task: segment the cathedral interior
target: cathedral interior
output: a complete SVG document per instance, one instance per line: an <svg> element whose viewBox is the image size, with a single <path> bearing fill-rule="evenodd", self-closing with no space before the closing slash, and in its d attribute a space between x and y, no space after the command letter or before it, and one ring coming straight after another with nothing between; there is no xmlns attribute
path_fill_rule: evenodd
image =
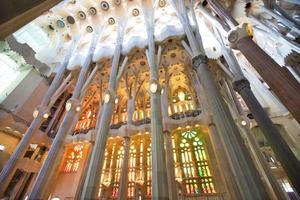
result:
<svg viewBox="0 0 300 200"><path fill-rule="evenodd" d="M300 0L1 0L0 6L0 200L70 200L74 199L127 200L300 200Z"/></svg>

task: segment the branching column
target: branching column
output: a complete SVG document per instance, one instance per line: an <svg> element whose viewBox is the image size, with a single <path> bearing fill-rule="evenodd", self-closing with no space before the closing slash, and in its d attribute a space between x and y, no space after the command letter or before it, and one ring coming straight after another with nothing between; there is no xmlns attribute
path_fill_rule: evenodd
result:
<svg viewBox="0 0 300 200"><path fill-rule="evenodd" d="M175 176L175 167L173 157L172 142L171 133L168 131L164 131L164 136L166 148L166 164L168 171L167 169L168 180L168 184L169 198L172 200L178 200L178 196L176 183Z"/></svg>
<svg viewBox="0 0 300 200"><path fill-rule="evenodd" d="M274 92L285 106L286 106L296 120L300 123L300 85L294 77L289 73L288 69L280 67L277 63L258 46L251 38L247 36L245 28L247 27L243 26L242 28L238 27L238 22L229 14L227 12L219 2L215 0L208 0L208 1L218 15L225 20L226 24L227 22L233 30L229 32L228 39L232 47L240 50L243 54Z"/></svg>
<svg viewBox="0 0 300 200"><path fill-rule="evenodd" d="M225 147L234 172L235 172L239 188L242 194L243 198L248 199L268 199L264 191L263 186L258 173L251 159L250 155L238 130L227 106L218 90L216 85L206 63L205 58L200 55L193 58L193 65L196 70L205 90L208 101L208 105L211 112L217 128L217 132L221 138L222 142Z"/></svg>
<svg viewBox="0 0 300 200"><path fill-rule="evenodd" d="M51 146L50 150L46 159L39 173L35 182L32 190L29 196L29 200L35 200L39 199L43 200L48 198L51 186L50 184L57 172L57 170L61 162L63 156L65 141L67 134L76 114L80 109L80 101L79 101L82 88L83 88L86 77L92 58L94 50L94 46L96 42L94 41L95 36L91 42L87 57L80 71L79 77L76 84L73 94L66 104L66 110L67 112Z"/></svg>
<svg viewBox="0 0 300 200"><path fill-rule="evenodd" d="M222 48L222 52L227 63L229 64L230 68L234 75L234 79L233 86L236 91L241 95L255 119L269 143L293 184L299 193L299 187L300 179L297 175L297 172L300 168L300 164L296 157L276 127L271 120L268 115L254 95L250 87L249 81L244 77L241 69L231 49L226 48L224 44L220 41ZM278 186L278 183L273 181L274 177L269 176L269 180L271 184L276 195L281 197L281 199L285 198L282 193L282 192ZM248 136L249 140L254 149L256 144L251 140L251 136ZM261 165L264 165L264 161L260 161ZM223 40L220 36L218 40ZM266 174L270 174L267 171Z"/></svg>
<svg viewBox="0 0 300 200"><path fill-rule="evenodd" d="M113 110L115 102L115 93L120 76L127 62L127 57L125 58L123 63L120 69L118 75L119 62L122 44L123 38L123 30L119 27L117 35L117 42L113 58L110 76L108 89L105 93L104 98L104 103L101 109L101 114L98 119L99 123L99 127L96 131L96 139L89 165L85 182L83 187L83 191L81 195L81 199L96 199L98 195L100 182L101 171L103 165L104 159L105 148L110 127L111 117L112 119Z"/></svg>
<svg viewBox="0 0 300 200"><path fill-rule="evenodd" d="M9 184L15 172L18 161L23 158L29 146L31 140L34 134L40 127L44 120L46 120L49 115L49 111L50 107L49 104L52 96L58 88L62 81L70 56L73 50L73 46L69 51L62 63L55 77L48 90L43 98L41 103L38 107L34 112L34 118L30 126L25 133L24 136L20 142L2 170L0 176L0 197L3 195Z"/></svg>
<svg viewBox="0 0 300 200"><path fill-rule="evenodd" d="M223 144L218 135L216 126L213 122L209 122L208 126L209 128L210 134L209 134L217 159L218 164L223 173L222 173L230 198L228 199L233 200L238 200L242 199L241 193L240 192L236 181L234 177L234 175L230 167L230 164L228 159L227 158L225 149Z"/></svg>
<svg viewBox="0 0 300 200"><path fill-rule="evenodd" d="M151 109L151 131L152 141L151 145L152 155L152 200L169 200L168 193L167 174L166 165L164 145L163 130L163 125L161 107L161 87L159 83L158 67L160 63L161 47L159 47L157 59L155 54L154 31L154 10L152 6L152 1L146 1L144 7L144 16L148 39L148 49L146 52L148 63L150 67L150 79L149 86Z"/></svg>
<svg viewBox="0 0 300 200"><path fill-rule="evenodd" d="M208 106L211 113L212 113L213 119L216 125L218 136L221 140L226 150L227 155L231 164L231 168L234 173L240 191L244 199L249 199L264 200L268 199L263 188L262 182L252 160L243 140L226 104L223 99L211 74L209 70L209 66L207 64L207 59L203 51L203 47L200 34L198 34L197 40L189 24L189 20L183 0L179 0L179 2L173 1L173 5L177 12L177 14L186 33L191 48L190 49L186 43L185 47L193 58L192 61L193 67L196 71L205 91L208 102ZM197 23L194 16L194 23ZM194 12L193 8L190 12ZM197 33L200 30L196 30Z"/></svg>
<svg viewBox="0 0 300 200"><path fill-rule="evenodd" d="M296 190L300 193L300 179L299 175L300 163L280 133L258 101L251 90L249 80L244 79L233 82L234 89L240 94L250 110L259 126L261 128L264 135L266 137L276 156L285 170L285 171L292 183Z"/></svg>
<svg viewBox="0 0 300 200"><path fill-rule="evenodd" d="M169 104L168 99L170 91L170 84L169 86L171 74L169 74L168 67L166 65L162 64L164 68L164 76L165 80L163 88L161 93L161 99L162 103L161 104L162 110L162 114L164 123L169 118L168 107L169 109ZM170 108L172 107L171 105Z"/></svg>
<svg viewBox="0 0 300 200"><path fill-rule="evenodd" d="M144 80L139 81L139 70L137 70L134 72L135 76L135 80L130 85L129 82L129 77L128 73L126 74L124 78L126 87L127 99L127 125L133 125L133 117L135 109L135 101L138 94L144 82Z"/></svg>
<svg viewBox="0 0 300 200"><path fill-rule="evenodd" d="M128 166L129 160L130 142L130 138L127 136L125 136L124 139L124 155L122 164L122 168L120 180L119 193L119 200L125 200L127 199L128 175Z"/></svg>

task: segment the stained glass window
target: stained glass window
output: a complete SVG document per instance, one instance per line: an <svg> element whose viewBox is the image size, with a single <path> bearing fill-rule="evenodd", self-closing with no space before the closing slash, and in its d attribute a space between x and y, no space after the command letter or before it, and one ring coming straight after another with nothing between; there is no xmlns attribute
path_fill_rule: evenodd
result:
<svg viewBox="0 0 300 200"><path fill-rule="evenodd" d="M146 190L147 190L146 194L147 196L151 196L152 190L152 184L151 186L152 180L152 160L151 145L149 145L149 147L147 149L147 167L146 184Z"/></svg>
<svg viewBox="0 0 300 200"><path fill-rule="evenodd" d="M84 145L83 143L79 143L75 145L71 145L73 146L67 150L66 155L64 162L63 168L63 172L71 173L73 172L77 172L78 168L79 168L80 162L82 158Z"/></svg>
<svg viewBox="0 0 300 200"><path fill-rule="evenodd" d="M189 139L190 139L194 138L197 134L197 132L193 130L190 130L186 131L181 134L184 138Z"/></svg>
<svg viewBox="0 0 300 200"><path fill-rule="evenodd" d="M199 194L214 193L216 192L214 187L213 180L210 170L208 162L208 157L206 152L204 140L201 137L201 133L200 129L190 129L192 130L181 131L177 137L177 147L174 137L172 142L174 155L173 153L175 165L179 162L181 162L182 170L183 182L185 185L185 190L186 194ZM179 151L179 156L177 159L176 149L180 150ZM175 168L175 175L179 174L178 169ZM176 176L177 180L179 178Z"/></svg>
<svg viewBox="0 0 300 200"><path fill-rule="evenodd" d="M216 193L212 174L209 165L210 161L207 152L205 140L200 128L190 127L184 130L182 129L173 133L171 139L173 156L175 167L175 175L176 181L182 185L182 194L189 196L200 196L200 195ZM152 164L151 141L150 135L146 133L147 134L138 134L131 137L128 165L128 186L127 191L128 199L132 199L139 195L143 199L151 198L152 190ZM120 178L122 171L122 164L124 155L124 148L122 144L117 142L118 138L114 138L108 142L104 163L103 174L101 178L102 187L105 187L106 191L109 191L109 199L116 199L119 195Z"/></svg>
<svg viewBox="0 0 300 200"><path fill-rule="evenodd" d="M135 176L136 162L136 149L134 145L131 145L130 148L129 165L129 169L128 186L128 195L129 197L133 197L134 195Z"/></svg>
<svg viewBox="0 0 300 200"><path fill-rule="evenodd" d="M123 139L118 137L116 138L109 138L106 147L103 165L102 171L100 179L100 186L98 196L104 195L101 193L105 193L105 191L108 191L110 196L115 197L119 196L119 184L120 180L121 170L124 154L124 148L122 144Z"/></svg>

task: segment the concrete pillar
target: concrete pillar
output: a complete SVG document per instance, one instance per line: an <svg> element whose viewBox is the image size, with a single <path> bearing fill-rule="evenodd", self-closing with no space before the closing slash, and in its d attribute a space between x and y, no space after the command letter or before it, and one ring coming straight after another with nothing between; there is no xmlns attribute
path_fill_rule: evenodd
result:
<svg viewBox="0 0 300 200"><path fill-rule="evenodd" d="M57 170L61 162L63 155L64 151L65 139L76 114L80 109L80 103L79 98L80 100L81 91L84 85L92 59L93 54L95 46L95 38L94 36L91 42L87 57L82 67L72 96L66 104L66 110L67 112L58 131L52 144L50 150L44 163L37 177L32 190L28 198L32 200L42 199L40 200L47 199L49 195L49 191L51 180L53 180L57 174Z"/></svg>
<svg viewBox="0 0 300 200"><path fill-rule="evenodd" d="M178 196L176 184L175 175L175 167L173 158L172 143L171 133L168 131L164 131L164 135L166 154L166 166L168 170L167 169L168 183L169 198L172 200L178 200Z"/></svg>
<svg viewBox="0 0 300 200"><path fill-rule="evenodd" d="M225 148L230 161L232 170L236 173L235 177L239 188L243 198L246 199L260 199L262 200L269 199L264 190L264 187L260 179L258 172L255 167L253 162L243 140L226 104L220 94L206 63L207 61L206 57L201 54L193 58L193 66L195 69L205 90L208 101L208 105L211 112L218 131L217 132L222 141Z"/></svg>
<svg viewBox="0 0 300 200"><path fill-rule="evenodd" d="M120 57L123 38L123 32L118 28L117 42L113 58L112 64L112 68L109 80L108 90L104 96L104 103L101 110L101 116L97 119L98 128L95 130L96 134L96 140L93 149L83 189L81 196L81 199L96 199L99 191L101 171L103 164L104 160L105 148L109 132L111 119L112 117L115 100L116 95L115 94L116 89L119 78L118 69L119 61ZM125 58L125 63L124 61L121 68L123 68L127 62L127 58ZM119 73L122 73L122 69L120 69Z"/></svg>
<svg viewBox="0 0 300 200"><path fill-rule="evenodd" d="M280 67L272 58L268 55L249 37L248 38L246 28L244 25L242 28L238 27L238 23L223 7L218 1L214 0L207 0L215 12L229 24L231 28L235 28L229 32L228 39L231 47L241 51L242 53L252 65L264 80L270 87L278 97L281 101L287 108L296 120L300 123L300 92L300 85L298 82L288 70L288 69Z"/></svg>
<svg viewBox="0 0 300 200"><path fill-rule="evenodd" d="M8 186L16 170L16 165L17 167L18 160L23 158L30 144L30 142L34 134L40 127L44 120L48 119L49 113L49 108L48 104L50 103L51 97L55 92L59 86L62 81L72 50L73 52L73 47L72 47L62 63L54 79L45 95L42 100L40 106L33 112L34 118L29 127L25 133L24 136L18 145L8 161L2 170L0 174L0 197L4 195L4 193Z"/></svg>
<svg viewBox="0 0 300 200"><path fill-rule="evenodd" d="M282 199L282 200L286 199L286 197L279 185L274 175L273 175L269 165L266 160L259 148L259 146L254 136L251 132L249 127L241 124L238 120L237 125L240 129L244 136L248 142L253 157L256 162L261 175L262 175L265 181L264 182L266 186L269 191L268 192L272 200L273 199ZM238 112L237 114L239 118L242 117L242 119L249 121L245 115L240 104L237 99L233 89L231 85L227 84L226 80L225 82L228 86L229 90L229 94L234 100L234 106Z"/></svg>
<svg viewBox="0 0 300 200"><path fill-rule="evenodd" d="M177 11L177 15L179 18L187 36L191 48L185 47L187 51L191 53L193 67L196 71L201 83L202 83L208 102L207 101L209 110L212 114L213 119L216 125L218 136L221 140L225 148L230 164L232 171L236 174L235 178L243 199L252 199L261 200L269 199L265 192L257 170L256 169L248 151L236 125L230 113L229 109L224 101L210 72L207 63L207 59L203 52L201 52L202 46L201 36L198 33L198 38L197 41L189 23L189 18L183 16L187 14L183 0L179 0L179 6L177 6L175 0L173 0L173 5ZM193 8L190 12L194 12Z"/></svg>
<svg viewBox="0 0 300 200"><path fill-rule="evenodd" d="M162 115L164 120L168 118L169 118L168 110L169 106L168 101L168 86L166 86L167 83L165 83L165 86L163 89L164 89L162 94L161 95L161 100L162 104L161 102Z"/></svg>
<svg viewBox="0 0 300 200"><path fill-rule="evenodd" d="M128 166L129 160L130 142L130 137L126 136L124 138L124 155L123 159L122 168L120 179L119 194L118 200L125 200L127 199L128 177Z"/></svg>
<svg viewBox="0 0 300 200"><path fill-rule="evenodd" d="M163 130L162 117L161 108L161 104L160 89L154 93L151 93L151 125L152 143L151 147L152 151L152 200L169 200L168 194L167 181L167 170L166 165L164 145Z"/></svg>
<svg viewBox="0 0 300 200"><path fill-rule="evenodd" d="M221 170L222 177L224 180L225 186L227 190L229 195L226 195L227 199L234 200L238 200L242 199L242 197L239 191L239 188L235 179L235 176L230 166L229 160L227 158L226 151L224 146L221 141L220 137L218 135L216 127L214 123L209 123L208 125L209 131L209 135L217 160L218 165L220 170Z"/></svg>
<svg viewBox="0 0 300 200"><path fill-rule="evenodd" d="M240 94L250 110L261 129L264 135L267 139L275 154L277 158L280 162L296 190L300 193L300 179L299 175L300 163L283 138L278 130L272 122L265 111L261 106L255 97L250 88L250 83L245 79L234 81L233 85L235 90Z"/></svg>
<svg viewBox="0 0 300 200"><path fill-rule="evenodd" d="M128 124L132 125L133 123L133 116L135 107L134 106L135 102L134 102L135 100L132 96L131 98L129 94L128 96L127 107L127 124Z"/></svg>
<svg viewBox="0 0 300 200"><path fill-rule="evenodd" d="M149 90L150 94L151 116L151 129L152 141L151 145L152 153L152 200L169 200L169 197L167 181L167 174L165 154L164 145L163 130L163 126L161 106L161 86L159 85L158 66L160 60L160 55L157 56L158 60L155 59L154 27L154 22L149 20L146 15L144 15L146 23L147 34L148 38L148 46L147 57L148 63L150 67L150 77ZM158 55L162 52L160 47L159 49Z"/></svg>
<svg viewBox="0 0 300 200"><path fill-rule="evenodd" d="M222 51L223 55L234 75L233 88L241 95L258 124L261 128L263 133L267 139L276 155L286 172L292 182L297 190L299 189L300 178L297 178L297 171L300 167L300 164L296 157L291 150L278 130L275 126L270 119L268 115L254 95L250 87L250 84L248 80L244 78L242 71L232 51L229 49L223 46ZM250 145L254 152L254 157L258 160L259 165L263 168L263 172L268 178L269 183L272 185L273 190L280 199L284 199L285 197L282 192L273 176L270 173L266 163L262 156L254 139L251 134L246 134L246 138L248 139ZM241 108L237 110L239 110L241 115L244 115ZM230 92L234 99L235 96L232 91L228 91ZM232 90L231 85L228 90ZM240 107L238 103L235 106ZM249 129L245 131L249 133Z"/></svg>

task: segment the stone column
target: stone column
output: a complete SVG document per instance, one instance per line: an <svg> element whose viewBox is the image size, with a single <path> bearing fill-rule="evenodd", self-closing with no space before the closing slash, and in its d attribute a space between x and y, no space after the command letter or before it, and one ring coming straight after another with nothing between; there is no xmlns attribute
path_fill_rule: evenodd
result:
<svg viewBox="0 0 300 200"><path fill-rule="evenodd" d="M208 0L209 3L218 15L222 18L230 25L233 30L229 32L228 39L230 43L231 47L241 51L243 54L274 92L285 106L286 106L296 120L300 123L300 85L290 72L285 68L280 67L272 58L268 55L248 36L246 31L246 27L244 25L242 28L238 27L238 22L229 14L227 12L218 1L214 0Z"/></svg>
<svg viewBox="0 0 300 200"><path fill-rule="evenodd" d="M172 200L178 200L178 196L176 184L175 175L175 167L173 158L172 143L171 133L168 131L164 131L164 135L166 154L166 166L168 170L167 169L168 183L169 198Z"/></svg>
<svg viewBox="0 0 300 200"><path fill-rule="evenodd" d="M94 50L95 44L95 36L91 42L87 57L80 71L79 77L76 84L73 94L66 104L66 110L67 112L51 146L50 150L44 163L37 177L32 190L29 196L29 199L34 200L40 199L42 200L48 198L49 194L50 183L55 177L58 168L61 162L63 155L64 151L65 139L76 114L80 109L80 101L79 101L82 88L86 79L92 58Z"/></svg>
<svg viewBox="0 0 300 200"><path fill-rule="evenodd" d="M132 125L133 123L133 113L134 115L135 105L134 107L135 102L134 102L135 100L132 96L131 98L129 94L128 96L127 107L127 123L128 125Z"/></svg>
<svg viewBox="0 0 300 200"><path fill-rule="evenodd" d="M169 109L168 98L168 86L166 84L167 84L169 83L165 83L165 85L163 92L163 94L161 94L161 100L162 104L161 102L162 115L164 122L168 117L169 119L168 107Z"/></svg>
<svg viewBox="0 0 300 200"><path fill-rule="evenodd" d="M193 66L195 69L205 90L208 101L209 110L212 114L214 121L216 125L218 136L220 137L223 144L226 149L229 161L231 162L231 167L233 172L235 172L235 177L241 194L244 199L260 199L262 200L269 199L264 190L264 187L260 179L259 174L255 167L253 162L243 140L226 104L218 90L216 83L215 83L206 63L207 61L206 57L201 54L193 58Z"/></svg>
<svg viewBox="0 0 300 200"><path fill-rule="evenodd" d="M263 133L267 139L286 172L293 184L296 183L295 188L299 191L296 185L300 183L300 179L297 175L297 171L300 167L300 164L296 157L291 150L278 130L275 126L270 119L268 115L254 95L250 87L249 81L244 77L241 69L238 62L235 57L231 50L223 46L222 51L223 55L234 75L233 88L241 95L258 124L261 128ZM262 156L257 148L255 148L257 145L252 135L246 134L246 136L249 141L250 145L254 151L255 157L259 160L259 164L263 167L265 173L273 189L277 196L281 199L285 198L276 181L274 183L274 178L269 172L270 169L268 169L264 166L266 165L265 160L261 160ZM235 96L232 91L228 91L230 92L234 99ZM239 114L243 115L242 109L237 109L241 111ZM232 90L230 86L228 90ZM239 103L235 105L239 107Z"/></svg>
<svg viewBox="0 0 300 200"><path fill-rule="evenodd" d="M152 155L152 200L169 200L168 188L167 181L167 174L165 154L164 148L163 127L162 115L161 106L161 87L159 84L158 66L160 62L161 47L159 47L158 55L156 60L155 52L154 33L154 22L152 16L149 16L145 13L144 17L146 22L146 26L148 39L148 51L146 51L147 58L150 69L150 75L149 90L150 94L151 116L151 129L152 141L151 145ZM152 9L148 7L145 9L150 9L150 13Z"/></svg>
<svg viewBox="0 0 300 200"><path fill-rule="evenodd" d="M189 18L183 16L187 14L183 0L179 0L181 6L176 6L175 0L173 0L173 5L176 10L182 25L185 29L191 48L185 47L187 51L191 53L193 67L196 71L205 91L209 110L211 113L217 129L218 136L221 140L225 148L227 156L231 165L231 169L235 174L235 178L243 199L249 199L264 200L269 199L265 192L257 170L256 169L248 151L236 125L230 113L229 109L224 101L210 72L207 63L207 59L203 52L201 52L202 43L200 34L197 36L201 39L196 39L189 22ZM192 8L190 12L195 12Z"/></svg>
<svg viewBox="0 0 300 200"><path fill-rule="evenodd" d="M215 154L217 158L217 162L226 186L229 196L228 194L230 200L238 200L242 199L242 197L239 191L239 188L235 179L235 176L230 167L230 164L228 158L227 160L226 152L225 148L221 141L215 125L215 124L211 122L211 123L208 124L209 132L209 136L212 143Z"/></svg>
<svg viewBox="0 0 300 200"><path fill-rule="evenodd" d="M273 175L269 165L266 160L259 148L259 146L253 134L254 133L251 133L250 129L247 125L243 125L238 121L237 120L237 125L240 129L244 136L248 142L253 157L256 162L261 175L262 175L265 180L265 184L268 188L271 199L286 199L286 197L284 193L280 187L274 175ZM233 90L232 85L227 84L226 80L225 82L227 85L229 90L228 91L229 95L234 99L235 104L231 106L237 107L236 108L237 115L239 115L241 120L245 120L248 121L242 108L235 95Z"/></svg>
<svg viewBox="0 0 300 200"><path fill-rule="evenodd" d="M249 109L252 113L256 121L262 130L270 145L275 153L277 158L280 162L296 190L300 193L300 179L299 175L300 163L294 154L289 147L286 142L270 119L265 111L261 106L255 97L250 88L250 83L245 79L234 81L233 85L235 90L240 94L247 105Z"/></svg>
<svg viewBox="0 0 300 200"><path fill-rule="evenodd" d="M3 195L9 184L15 172L18 160L23 158L29 146L31 140L34 134L40 127L44 120L48 119L49 113L49 109L48 104L50 103L51 97L55 92L59 86L62 81L72 50L73 52L73 46L65 57L55 77L48 90L43 98L41 103L35 111L33 112L34 118L26 132L25 131L24 136L20 142L2 170L0 174L0 197Z"/></svg>
<svg viewBox="0 0 300 200"><path fill-rule="evenodd" d="M99 120L98 128L95 130L96 134L96 140L93 149L83 189L81 196L81 199L96 199L98 194L100 183L101 170L103 165L104 160L105 148L107 140L110 127L111 117L112 119L113 110L115 102L115 93L120 76L127 62L127 57L125 58L118 75L118 68L123 38L123 32L118 28L117 42L113 58L110 77L109 80L109 85L105 95L104 96L104 103L101 109L101 115L99 119L98 117L97 124Z"/></svg>
<svg viewBox="0 0 300 200"><path fill-rule="evenodd" d="M119 195L118 200L125 200L127 199L128 177L128 166L129 160L130 142L130 137L126 136L124 138L124 155L122 165L121 177L120 178Z"/></svg>
<svg viewBox="0 0 300 200"><path fill-rule="evenodd" d="M168 200L167 176L166 164L164 148L163 127L162 119L161 104L160 88L158 81L158 77L152 76L155 74L150 72L150 78L152 83L150 83L150 90L151 96L150 94L151 108L151 127L152 143L151 147L152 151L152 200ZM150 69L151 72L155 69Z"/></svg>

